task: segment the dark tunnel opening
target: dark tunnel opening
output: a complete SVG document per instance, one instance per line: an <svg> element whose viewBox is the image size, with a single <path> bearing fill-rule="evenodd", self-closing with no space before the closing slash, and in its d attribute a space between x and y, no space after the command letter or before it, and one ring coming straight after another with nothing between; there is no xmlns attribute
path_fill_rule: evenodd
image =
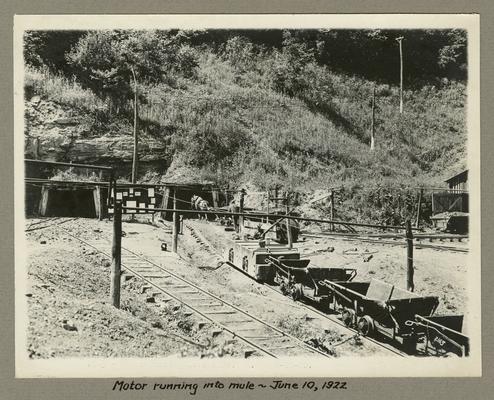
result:
<svg viewBox="0 0 494 400"><path fill-rule="evenodd" d="M96 218L96 211L94 201L93 190L90 189L64 190L59 189L55 190L51 189L49 195L49 200L46 215L48 216L65 217L79 217Z"/></svg>

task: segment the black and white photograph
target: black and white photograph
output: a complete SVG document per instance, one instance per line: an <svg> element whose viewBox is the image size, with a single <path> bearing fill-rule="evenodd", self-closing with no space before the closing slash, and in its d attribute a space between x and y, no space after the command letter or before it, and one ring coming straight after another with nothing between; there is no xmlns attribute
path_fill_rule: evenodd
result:
<svg viewBox="0 0 494 400"><path fill-rule="evenodd" d="M463 15L388 15L17 16L15 20L15 58L16 377L208 376L263 376L275 372L281 376L480 376L480 205L479 50L478 17Z"/></svg>

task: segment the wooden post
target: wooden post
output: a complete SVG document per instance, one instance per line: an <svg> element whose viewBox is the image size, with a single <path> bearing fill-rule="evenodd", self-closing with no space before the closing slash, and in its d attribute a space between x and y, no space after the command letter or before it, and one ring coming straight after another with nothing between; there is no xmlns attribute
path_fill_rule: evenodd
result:
<svg viewBox="0 0 494 400"><path fill-rule="evenodd" d="M134 141L133 142L134 145L133 150L132 174L132 183L134 184L136 183L138 166L138 135L137 131L138 107L138 99L137 84L136 75L134 70L131 66L131 71L133 76L134 88L134 116L133 137Z"/></svg>
<svg viewBox="0 0 494 400"><path fill-rule="evenodd" d="M116 193L116 181L114 177L114 170L111 170L109 180L108 192L107 203L108 216L108 220L110 220L110 214L109 209L111 208L112 202L112 191L113 193L113 205L115 205Z"/></svg>
<svg viewBox="0 0 494 400"><path fill-rule="evenodd" d="M164 190L161 207L167 210L169 201L170 193L170 187L166 186ZM162 211L161 214L161 218L165 219L167 215L167 213Z"/></svg>
<svg viewBox="0 0 494 400"><path fill-rule="evenodd" d="M100 186L96 186L93 190L93 197L95 206L96 214L100 222L103 218L103 202L101 194L101 188Z"/></svg>
<svg viewBox="0 0 494 400"><path fill-rule="evenodd" d="M414 292L414 282L413 278L414 274L413 259L413 235L410 220L406 220L406 229L407 251L407 290Z"/></svg>
<svg viewBox="0 0 494 400"><path fill-rule="evenodd" d="M122 223L122 203L115 203L114 206L113 232L112 253L111 275L110 288L111 303L115 308L120 308L120 288L121 266L121 245Z"/></svg>
<svg viewBox="0 0 494 400"><path fill-rule="evenodd" d="M268 188L267 193L267 212L265 213L269 214L270 202L270 191ZM269 222L269 217L266 217L266 224L270 223Z"/></svg>
<svg viewBox="0 0 494 400"><path fill-rule="evenodd" d="M173 213L172 238L172 251L176 253L177 253L178 235L179 225L178 227L179 221L178 213L175 210ZM177 208L177 197L176 199L177 191L175 187L173 194L173 209L176 210Z"/></svg>
<svg viewBox="0 0 494 400"><path fill-rule="evenodd" d="M213 206L216 210L219 206L218 198L219 198L217 189L213 189L212 192L212 193Z"/></svg>
<svg viewBox="0 0 494 400"><path fill-rule="evenodd" d="M420 219L421 215L421 204L423 193L423 189L420 189L418 201L417 212L415 226L417 228L419 228Z"/></svg>
<svg viewBox="0 0 494 400"><path fill-rule="evenodd" d="M228 207L230 204L228 190L226 189L224 189L224 190L225 204Z"/></svg>
<svg viewBox="0 0 494 400"><path fill-rule="evenodd" d="M371 138L370 147L371 151L373 151L375 147L375 96L376 92L375 83L373 87L372 107L371 116L372 116L371 121Z"/></svg>
<svg viewBox="0 0 494 400"><path fill-rule="evenodd" d="M239 212L242 213L244 212L244 202L245 190L243 189L242 188L240 192L239 207ZM244 229L244 218L242 214L240 217L239 215L239 233L243 233Z"/></svg>
<svg viewBox="0 0 494 400"><path fill-rule="evenodd" d="M333 220L334 218L334 191L335 190L331 189L330 196L330 219ZM330 230L333 231L334 231L334 225L332 222L330 225Z"/></svg>
<svg viewBox="0 0 494 400"><path fill-rule="evenodd" d="M40 216L47 216L49 201L49 187L44 185L43 184L41 191L41 197L39 205L39 209L38 211Z"/></svg>
<svg viewBox="0 0 494 400"><path fill-rule="evenodd" d="M293 244L291 226L291 222L289 218L286 218L287 238L288 245L289 249L292 249L293 248ZM288 215L290 210L289 209L289 200L288 191L285 195L286 215Z"/></svg>

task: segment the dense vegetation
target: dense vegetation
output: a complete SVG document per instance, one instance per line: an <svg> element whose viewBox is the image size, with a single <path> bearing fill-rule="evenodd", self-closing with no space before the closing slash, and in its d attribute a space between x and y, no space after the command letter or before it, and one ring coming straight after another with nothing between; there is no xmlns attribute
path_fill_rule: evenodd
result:
<svg viewBox="0 0 494 400"><path fill-rule="evenodd" d="M466 64L466 33L455 30L390 31L376 30L247 31L218 30L214 31L142 31L28 32L25 37L26 93L37 93L49 99L76 107L94 116L95 134L132 131L133 100L137 86L140 136L151 135L168 144L170 169L186 167L196 172L197 177L232 186L247 184L264 189L276 184L291 190L307 190L342 187L339 197L344 216L398 223L415 212L416 187L442 184L442 180L465 166L466 138L465 114L467 69ZM395 38L404 36L404 113L399 114L399 52ZM376 94L375 126L376 148L370 152L371 99L374 89Z"/></svg>

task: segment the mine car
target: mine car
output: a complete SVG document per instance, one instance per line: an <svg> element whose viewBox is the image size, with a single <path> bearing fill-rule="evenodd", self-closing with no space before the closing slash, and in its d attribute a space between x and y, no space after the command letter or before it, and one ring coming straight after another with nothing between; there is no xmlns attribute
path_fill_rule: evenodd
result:
<svg viewBox="0 0 494 400"><path fill-rule="evenodd" d="M300 260L300 254L297 248L291 249L287 246L279 244L272 244L266 245L264 241L236 241L233 246L228 251L227 258L229 263L260 282L273 283L275 275L275 268L267 261L268 257L277 258L282 258L286 260Z"/></svg>
<svg viewBox="0 0 494 400"><path fill-rule="evenodd" d="M424 353L441 356L452 354L462 357L468 356L470 348L469 338L466 333L463 315L437 315L425 317L415 314L415 318L406 322L407 325L411 327L417 336L423 338L424 346Z"/></svg>
<svg viewBox="0 0 494 400"><path fill-rule="evenodd" d="M315 303L325 310L332 300L331 294L327 286L321 285L320 282L326 280L342 282L351 281L357 274L355 269L342 267L322 267L310 265L310 260L306 259L286 259L282 257L276 258L268 256L267 261L275 268L275 283L278 284L283 294L291 296L295 300L309 301Z"/></svg>
<svg viewBox="0 0 494 400"><path fill-rule="evenodd" d="M347 326L357 328L362 334L371 336L380 335L396 341L401 344L403 349L408 352L415 352L418 336L407 321L414 319L416 315L426 317L432 316L439 304L439 299L435 296L419 296L414 293L375 279L370 281L360 282L355 281L349 282L337 282L326 280L320 283L329 289L333 296L332 310L341 312L341 319Z"/></svg>

